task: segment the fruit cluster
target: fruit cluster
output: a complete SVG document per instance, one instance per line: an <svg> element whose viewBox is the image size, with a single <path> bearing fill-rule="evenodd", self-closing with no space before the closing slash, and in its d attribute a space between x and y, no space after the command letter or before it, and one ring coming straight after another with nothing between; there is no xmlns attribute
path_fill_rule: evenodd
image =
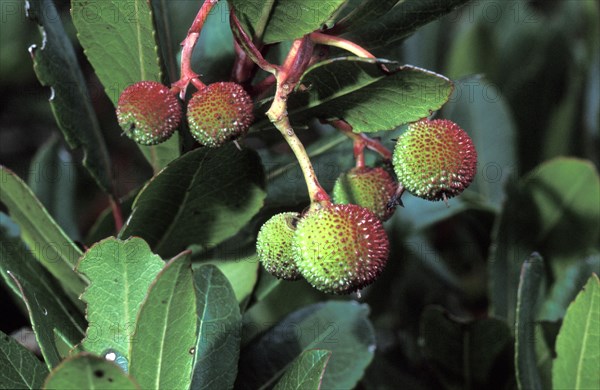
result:
<svg viewBox="0 0 600 390"><path fill-rule="evenodd" d="M424 120L409 125L407 131L399 138L393 153L392 163L399 183L385 169L358 166L342 174L337 180L333 189L333 203L314 203L304 215L290 212L275 215L262 226L257 238L257 250L260 261L269 273L284 280L296 280L302 277L314 287L326 293L342 294L354 292L370 284L380 275L388 260L389 242L382 222L390 218L395 211L396 197L406 190L419 197L429 200L446 200L461 193L472 182L476 168L477 156L472 140L459 126L448 120Z"/></svg>
<svg viewBox="0 0 600 390"><path fill-rule="evenodd" d="M249 95L239 84L232 82L217 82L204 87L193 94L187 105L187 119L190 131L193 137L201 144L208 147L217 147L246 134L253 120L253 102ZM120 96L117 107L117 113L118 123L126 135L138 143L144 145L154 145L165 141L170 138L181 123L182 109L176 96L177 92L157 82L151 81L140 81L126 88Z"/></svg>

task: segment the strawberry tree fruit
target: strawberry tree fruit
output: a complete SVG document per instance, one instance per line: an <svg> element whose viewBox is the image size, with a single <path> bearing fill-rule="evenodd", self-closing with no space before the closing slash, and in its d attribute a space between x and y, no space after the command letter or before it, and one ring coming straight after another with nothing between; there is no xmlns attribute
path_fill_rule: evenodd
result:
<svg viewBox="0 0 600 390"><path fill-rule="evenodd" d="M333 204L308 212L298 223L292 242L293 257L302 276L315 288L326 293L343 294L354 292L372 283L381 273L388 259L389 251L389 241L380 219L373 213L365 208L352 204Z"/></svg>
<svg viewBox="0 0 600 390"><path fill-rule="evenodd" d="M339 204L355 204L368 209L375 214L383 221L389 219L393 214L395 210L395 206L389 207L390 201L395 195L397 188L397 184L389 173L384 168L356 167L340 175L336 181L333 190L333 202Z"/></svg>
<svg viewBox="0 0 600 390"><path fill-rule="evenodd" d="M301 277L292 256L292 239L296 230L295 226L300 214L293 212L287 212L276 214L263 224L258 234L256 246L259 259L261 263L268 272L279 279L290 280L296 280Z"/></svg>
<svg viewBox="0 0 600 390"><path fill-rule="evenodd" d="M431 120L426 119L409 125L407 131L398 139L393 154L393 164L398 180L405 189L417 196L431 201L444 200L459 195L470 185L476 173L477 155L473 142L466 132L455 123L445 119Z"/></svg>
<svg viewBox="0 0 600 390"><path fill-rule="evenodd" d="M187 118L191 134L200 144L210 147L217 147L246 134L254 119L253 112L253 103L251 98L241 85L233 82L218 82L209 85L195 93L187 104Z"/></svg>
<svg viewBox="0 0 600 390"><path fill-rule="evenodd" d="M176 96L166 86L154 81L142 81L131 85L122 92L119 98L116 111L119 125L127 136L142 145L154 145L166 141L180 125L182 114L181 106Z"/></svg>

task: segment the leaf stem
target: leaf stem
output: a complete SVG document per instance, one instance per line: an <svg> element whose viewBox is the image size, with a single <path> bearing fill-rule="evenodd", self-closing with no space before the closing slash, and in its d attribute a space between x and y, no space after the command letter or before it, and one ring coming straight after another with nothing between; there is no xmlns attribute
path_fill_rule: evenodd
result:
<svg viewBox="0 0 600 390"><path fill-rule="evenodd" d="M272 74L276 75L279 69L279 67L265 60L261 52L255 45L252 39L243 29L237 17L234 13L232 8L230 15L230 23L232 32L237 43L250 59L263 70Z"/></svg>
<svg viewBox="0 0 600 390"><path fill-rule="evenodd" d="M218 0L205 0L188 31L186 38L182 41L181 46L182 46L180 79L172 84L172 89L180 93L180 98L184 100L187 87L191 82L198 90L203 88L206 86L199 80L199 75L192 70L191 65L191 60L194 49L200 36L201 30L211 10Z"/></svg>
<svg viewBox="0 0 600 390"><path fill-rule="evenodd" d="M111 208L115 226L117 232L118 232L122 229L123 225L123 218L121 206L120 201L113 196L111 194L109 197L109 201Z"/></svg>
<svg viewBox="0 0 600 390"><path fill-rule="evenodd" d="M361 46L353 42L340 37L330 35L318 32L314 32L309 35L311 39L314 43L318 44L336 47L350 52L354 54L359 57L368 58L377 58L371 53L365 49Z"/></svg>

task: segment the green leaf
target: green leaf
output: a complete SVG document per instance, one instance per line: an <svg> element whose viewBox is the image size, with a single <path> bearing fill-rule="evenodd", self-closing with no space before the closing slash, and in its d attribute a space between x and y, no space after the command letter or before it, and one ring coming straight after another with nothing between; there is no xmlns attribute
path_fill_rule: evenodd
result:
<svg viewBox="0 0 600 390"><path fill-rule="evenodd" d="M186 154L173 162L150 181L139 194L134 203L132 215L120 235L121 237L140 236L148 242L155 252L164 257L170 257L192 245L204 248L211 248L233 235L245 225L261 208L265 197L264 186L264 174L256 153L248 149L240 151L232 144L218 149L200 148Z"/></svg>
<svg viewBox="0 0 600 390"><path fill-rule="evenodd" d="M128 359L132 334L135 328L135 320L150 285L164 265L164 261L158 256L153 254L148 246L142 239L136 237L123 241L113 238L108 238L92 246L84 255L79 262L76 270L85 275L90 283L80 298L87 303L86 317L89 323L82 345L85 350L100 355L111 349Z"/></svg>
<svg viewBox="0 0 600 390"><path fill-rule="evenodd" d="M424 357L433 368L447 388L489 388L493 387L504 388L492 374L499 367L506 367L507 361L511 356L505 352L512 350L512 340L509 327L501 320L490 318L468 322L458 321L441 309L429 306L422 314L420 328L420 339ZM510 376L502 372L505 384L510 383Z"/></svg>
<svg viewBox="0 0 600 390"><path fill-rule="evenodd" d="M535 250L545 257L585 255L597 247L600 230L600 182L595 167L587 161L571 158L558 158L541 164L518 183L510 185L505 207L496 224L493 241L488 260L491 284L490 289L491 304L494 315L507 319L508 324L513 324L516 304L516 293L519 277L520 259L524 259Z"/></svg>
<svg viewBox="0 0 600 390"><path fill-rule="evenodd" d="M162 81L152 15L148 0L72 0L71 5L71 14L78 33L78 38L88 59L112 102L116 106L120 93L128 86L139 81ZM179 156L179 135L175 134L168 141L156 146L138 146L157 173L168 163Z"/></svg>
<svg viewBox="0 0 600 390"><path fill-rule="evenodd" d="M253 255L231 259L222 259L210 260L200 263L200 268L206 264L211 264L215 266L224 274L231 284L234 293L238 303L241 303L248 298L253 291L257 282L260 265L256 254L251 254Z"/></svg>
<svg viewBox="0 0 600 390"><path fill-rule="evenodd" d="M27 186L16 174L0 165L0 200L8 209L10 216L20 227L23 240L31 250L33 254L48 271L58 279L71 295L75 301L83 291L85 284L73 270L78 258L82 253L50 216L47 211Z"/></svg>
<svg viewBox="0 0 600 390"><path fill-rule="evenodd" d="M40 388L48 372L47 368L38 359L35 355L11 337L0 331L0 366L2 369L0 372L0 388L7 389L16 389L20 388L27 389L33 389Z"/></svg>
<svg viewBox="0 0 600 390"><path fill-rule="evenodd" d="M326 366L331 356L331 351L325 350L307 350L297 357L278 383L275 387L275 390L291 390L314 389L320 389Z"/></svg>
<svg viewBox="0 0 600 390"><path fill-rule="evenodd" d="M253 0L228 0L231 6L249 34L258 38L266 44L296 39L321 28L346 0L324 0L320 1L286 0L267 1Z"/></svg>
<svg viewBox="0 0 600 390"><path fill-rule="evenodd" d="M204 265L194 270L193 276L196 295L196 311L198 318L198 333L194 356L194 366L191 389L207 389L216 388L223 389L232 388L236 378L240 346L242 320L237 300L231 285L225 276L214 265Z"/></svg>
<svg viewBox="0 0 600 390"><path fill-rule="evenodd" d="M44 389L88 389L92 390L97 389L133 390L141 388L134 381L123 372L119 366L102 358L85 353L82 353L64 361L54 370L49 375L44 384Z"/></svg>
<svg viewBox="0 0 600 390"><path fill-rule="evenodd" d="M591 273L600 274L600 254L596 254L585 258L577 257L551 262L553 274L555 279L551 287L546 300L543 306L539 317L548 321L558 321L563 318L569 305L575 298L578 293L585 284Z"/></svg>
<svg viewBox="0 0 600 390"><path fill-rule="evenodd" d="M478 169L474 181L464 193L464 195L499 212L505 197L505 188L506 182L517 169L516 149L516 128L509 108L501 94L492 84L480 77L475 76L458 81L452 97L441 113L441 117L452 120L458 124L467 132L474 142L478 157Z"/></svg>
<svg viewBox="0 0 600 390"><path fill-rule="evenodd" d="M515 362L517 382L519 389L541 390L543 388L541 380L540 373L537 368L536 349L536 339L535 335L536 327L536 313L540 305L538 304L542 285L544 278L544 260L536 253L534 253L523 263L517 297L516 319L515 330Z"/></svg>
<svg viewBox="0 0 600 390"><path fill-rule="evenodd" d="M308 89L304 92L298 91L290 96L288 110L292 122L306 121L314 117L325 119L342 119L352 125L354 132L373 132L394 129L403 124L415 121L430 115L432 111L438 110L449 98L453 89L453 82L442 76L413 66L401 66L387 74L382 71L379 65L396 66L392 62L354 57L343 57L320 62L307 70L302 77L301 82Z"/></svg>
<svg viewBox="0 0 600 390"><path fill-rule="evenodd" d="M130 344L130 375L144 388L187 389L191 382L192 364L194 357L193 349L196 344L196 303L190 261L188 253L184 253L169 261L153 282L139 311L134 334Z"/></svg>
<svg viewBox="0 0 600 390"><path fill-rule="evenodd" d="M79 239L79 231L74 213L75 207L74 195L77 176L76 167L69 152L63 147L58 137L51 137L37 152L29 168L28 184L33 192L55 220L65 231L68 236L75 240Z"/></svg>
<svg viewBox="0 0 600 390"><path fill-rule="evenodd" d="M46 364L51 368L59 364L62 359L55 341L55 335L70 348L76 345L84 337L85 320L78 307L70 300L57 282L32 255L30 249L26 248L18 238L9 235L5 227L8 218L0 213L0 271L5 283L17 296L21 297L25 304L29 315L32 327Z"/></svg>
<svg viewBox="0 0 600 390"><path fill-rule="evenodd" d="M50 104L59 128L62 132L67 142L72 149L79 148L83 149L83 163L99 186L105 191L112 191L111 171L109 157L101 132L97 118L92 106L87 84L77 61L75 53L62 24L59 14L51 0L29 0L27 4L27 14L29 18L39 24L43 40L41 49L34 45L29 48L33 59L35 72L40 83L51 88L50 99Z"/></svg>
<svg viewBox="0 0 600 390"><path fill-rule="evenodd" d="M332 353L322 384L322 388L353 388L363 375L365 369L372 360L375 344L373 328L368 319L368 306L351 301L330 301L328 302L311 305L294 312L265 333L265 334L242 351L237 382L249 388L260 388L273 385L283 374L289 365L304 351L316 349L329 349Z"/></svg>
<svg viewBox="0 0 600 390"><path fill-rule="evenodd" d="M372 23L365 24L363 28L358 29L344 35L343 37L359 44L368 49L374 49L390 45L397 44L403 39L407 37L420 27L450 12L468 2L468 0L448 0L444 1L434 0L405 0L401 2L383 17Z"/></svg>
<svg viewBox="0 0 600 390"><path fill-rule="evenodd" d="M554 362L552 375L553 381L553 389L594 389L600 386L600 344L600 281L594 273L589 279L585 287L578 295L573 303L569 306L556 342L557 357Z"/></svg>
<svg viewBox="0 0 600 390"><path fill-rule="evenodd" d="M357 6L347 15L335 23L332 29L327 33L337 33L350 30L357 29L374 22L379 18L383 16L391 10L397 3L400 3L405 0L368 0L359 2Z"/></svg>

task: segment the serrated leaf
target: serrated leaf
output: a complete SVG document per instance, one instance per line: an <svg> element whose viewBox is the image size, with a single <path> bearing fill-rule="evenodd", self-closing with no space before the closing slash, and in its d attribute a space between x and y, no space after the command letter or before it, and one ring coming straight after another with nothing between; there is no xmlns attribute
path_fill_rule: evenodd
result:
<svg viewBox="0 0 600 390"><path fill-rule="evenodd" d="M363 28L354 30L349 33L344 35L343 37L359 44L370 50L395 44L407 37L420 27L450 12L468 2L468 0L447 0L443 1L435 0L405 0L401 2L383 17L371 23L365 24Z"/></svg>
<svg viewBox="0 0 600 390"><path fill-rule="evenodd" d="M43 364L32 352L28 350L11 337L0 331L0 367L3 367L0 371L0 388L7 389L16 389L20 388L29 389L33 389L40 388L48 372L47 368Z"/></svg>
<svg viewBox="0 0 600 390"><path fill-rule="evenodd" d="M350 31L354 29L358 29L375 21L390 11L396 4L405 1L403 0L367 0L365 1L360 1L356 7L347 15L335 23L332 29L328 33L336 32L335 33Z"/></svg>
<svg viewBox="0 0 600 390"><path fill-rule="evenodd" d="M329 349L332 353L322 384L323 389L336 388L353 388L361 377L373 357L375 342L373 328L368 319L368 306L351 301L329 301L308 306L297 311L288 316L243 350L241 355L237 382L249 388L273 385L281 376L286 367L294 361L303 351L315 349Z"/></svg>
<svg viewBox="0 0 600 390"><path fill-rule="evenodd" d="M80 249L74 244L52 218L24 182L13 172L0 165L0 201L6 206L11 217L19 226L21 230L21 236L35 257L50 273L56 277L72 296L73 300L77 300L79 295L84 291L85 283L73 270L77 260L81 253Z"/></svg>
<svg viewBox="0 0 600 390"><path fill-rule="evenodd" d="M116 106L120 93L128 86L139 81L162 81L151 9L147 0L72 0L71 5L71 14L78 33L78 38L88 59L112 102ZM179 134L174 134L167 142L154 146L138 146L157 173L168 163L179 156Z"/></svg>
<svg viewBox="0 0 600 390"><path fill-rule="evenodd" d="M298 356L287 370L275 387L275 390L294 390L313 389L317 390L321 388L321 383L327 364L332 353L327 350L309 350L304 352Z"/></svg>
<svg viewBox="0 0 600 390"><path fill-rule="evenodd" d="M240 151L232 144L216 149L200 148L188 153L171 163L148 183L136 198L131 216L119 237L140 236L148 242L155 252L164 257L173 256L191 245L207 248L211 248L238 232L262 207L265 196L263 171L256 153L248 149Z"/></svg>
<svg viewBox="0 0 600 390"><path fill-rule="evenodd" d="M135 332L131 341L129 354L130 358L129 371L132 376L142 388L188 389L190 385L194 353L193 349L196 344L196 303L189 255L185 253L170 260L153 282L139 311L136 323Z"/></svg>
<svg viewBox="0 0 600 390"><path fill-rule="evenodd" d="M490 318L468 322L458 321L443 310L435 307L429 307L422 314L420 324L420 343L425 359L432 366L446 388L488 388L496 386L503 388L492 374L497 366L503 367L510 366L510 361L512 349L512 340L509 327L501 320ZM510 383L510 377L503 375L506 386Z"/></svg>
<svg viewBox="0 0 600 390"><path fill-rule="evenodd" d="M33 192L55 220L64 230L66 234L74 240L79 240L79 231L74 213L75 207L74 197L77 177L77 171L71 155L63 146L58 137L51 137L36 153L30 165L28 179L28 184Z"/></svg>
<svg viewBox="0 0 600 390"><path fill-rule="evenodd" d="M135 328L135 320L150 285L165 264L161 258L151 252L149 247L142 239L136 237L123 241L112 238L106 239L92 246L83 256L79 262L76 270L85 275L90 283L80 298L87 303L86 317L89 324L82 345L85 350L100 355L110 349L117 352L128 359L132 334Z"/></svg>
<svg viewBox="0 0 600 390"><path fill-rule="evenodd" d="M54 370L49 375L44 384L44 389L87 389L91 390L98 389L133 390L141 388L134 381L123 372L119 366L102 358L85 353L82 353L64 361Z"/></svg>
<svg viewBox="0 0 600 390"><path fill-rule="evenodd" d="M536 340L535 334L536 328L536 314L539 307L539 300L541 288L544 278L544 260L536 253L534 253L523 263L517 297L516 319L515 330L515 362L517 382L519 389L536 390L542 390L542 385L540 373L537 368L536 349L536 343L542 340Z"/></svg>
<svg viewBox="0 0 600 390"><path fill-rule="evenodd" d="M46 364L50 368L59 364L62 358L55 342L55 334L69 347L73 347L83 338L86 325L84 317L77 307L71 302L59 284L42 266L31 254L30 250L24 246L18 238L10 236L4 228L8 218L0 212L0 218L2 222L0 226L0 271L5 283L15 294L23 299L28 312L32 327Z"/></svg>
<svg viewBox="0 0 600 390"><path fill-rule="evenodd" d="M600 281L594 273L589 279L586 285L569 307L558 335L556 343L557 357L554 362L552 371L553 389L592 389L600 387L600 345Z"/></svg>
<svg viewBox="0 0 600 390"><path fill-rule="evenodd" d="M232 388L236 378L240 346L242 318L236 297L230 283L224 275L214 265L204 265L194 270L193 275L196 296L198 332L194 356L194 366L191 389L209 389L216 388L223 389Z"/></svg>
<svg viewBox="0 0 600 390"><path fill-rule="evenodd" d="M600 180L596 169L590 162L573 158L557 158L544 163L525 176L520 182L508 186L508 194L503 211L496 223L493 241L488 260L491 284L490 295L493 313L497 316L507 319L509 324L514 324L517 288L519 277L520 261L536 249L542 256L546 253L556 256L586 255L597 246L600 229Z"/></svg>
<svg viewBox="0 0 600 390"><path fill-rule="evenodd" d="M318 1L290 0L270 0L266 1L254 0L228 0L231 6L249 34L256 37L261 41L267 44L296 39L321 28L346 0L324 0Z"/></svg>
<svg viewBox="0 0 600 390"><path fill-rule="evenodd" d="M354 132L374 132L394 129L403 124L415 121L430 115L432 111L439 110L449 98L453 89L453 82L442 76L413 66L402 66L388 73L383 72L380 67L382 63L389 67L397 67L395 63L387 61L352 57L343 57L323 61L309 68L302 77L300 83L307 87L306 91L298 91L290 96L288 103L288 112L293 123L304 123L314 117L325 119L342 119L352 125ZM253 125L256 127L265 126L263 121Z"/></svg>
<svg viewBox="0 0 600 390"><path fill-rule="evenodd" d="M83 163L97 183L105 191L112 191L111 169L108 154L96 115L93 109L86 81L78 64L75 53L62 24L59 14L51 0L31 0L27 2L27 14L29 18L39 24L43 38L42 46L38 48L34 45L30 47L30 52L33 58L35 72L40 83L51 88L50 99L50 104L59 128L62 132L71 149L80 148L84 151Z"/></svg>

